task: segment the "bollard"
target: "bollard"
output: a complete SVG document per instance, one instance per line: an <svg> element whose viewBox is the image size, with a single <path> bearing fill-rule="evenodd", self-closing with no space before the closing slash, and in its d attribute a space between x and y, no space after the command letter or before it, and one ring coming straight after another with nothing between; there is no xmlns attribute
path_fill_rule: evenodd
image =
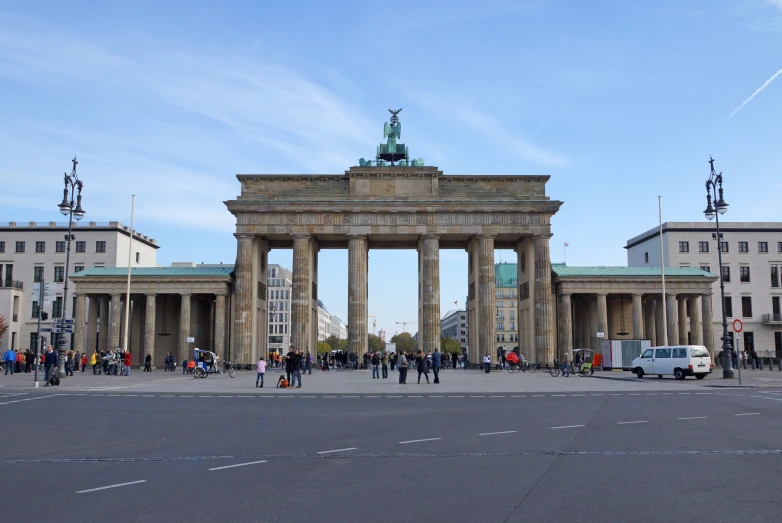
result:
<svg viewBox="0 0 782 523"><path fill-rule="evenodd" d="M742 366L744 370L747 370L747 364L746 360L742 360Z"/></svg>
<svg viewBox="0 0 782 523"><path fill-rule="evenodd" d="M781 371L782 371L782 358L778 358L778 370Z"/></svg>
<svg viewBox="0 0 782 523"><path fill-rule="evenodd" d="M759 360L759 370L764 370L764 365L763 360L761 357Z"/></svg>
<svg viewBox="0 0 782 523"><path fill-rule="evenodd" d="M768 365L769 371L773 371L773 368L774 358L769 358L769 363Z"/></svg>
<svg viewBox="0 0 782 523"><path fill-rule="evenodd" d="M758 367L757 360L753 359L752 364L752 368L753 370L757 370Z"/></svg>

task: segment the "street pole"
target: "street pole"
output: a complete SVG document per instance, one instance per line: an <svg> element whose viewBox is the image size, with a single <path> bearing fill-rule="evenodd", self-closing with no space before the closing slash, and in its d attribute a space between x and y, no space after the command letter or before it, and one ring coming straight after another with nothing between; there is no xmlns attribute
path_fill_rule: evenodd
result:
<svg viewBox="0 0 782 523"><path fill-rule="evenodd" d="M668 344L667 323L667 308L665 284L665 274L664 251L661 205L661 196L658 196L658 205L659 227L661 267L662 287L662 300L663 322L663 341L662 343L658 340L657 346L663 345L664 346Z"/></svg>
<svg viewBox="0 0 782 523"><path fill-rule="evenodd" d="M41 337L41 327L43 304L45 287L44 270L42 267L41 272L39 294L39 298L38 302L39 304L37 318L37 331L35 348L36 352L33 360L34 366L34 388L39 388L38 375L38 364L40 356L39 350Z"/></svg>
<svg viewBox="0 0 782 523"><path fill-rule="evenodd" d="M128 342L128 328L129 324L130 302L131 272L132 248L134 231L133 230L135 195L132 195L132 208L131 213L130 236L128 255L127 282L125 306L124 331L123 342L122 347L126 352L129 351Z"/></svg>
<svg viewBox="0 0 782 523"><path fill-rule="evenodd" d="M737 362L738 373L739 385L740 386L742 385L741 370L742 367L740 347L740 334L737 334L735 337L736 344Z"/></svg>

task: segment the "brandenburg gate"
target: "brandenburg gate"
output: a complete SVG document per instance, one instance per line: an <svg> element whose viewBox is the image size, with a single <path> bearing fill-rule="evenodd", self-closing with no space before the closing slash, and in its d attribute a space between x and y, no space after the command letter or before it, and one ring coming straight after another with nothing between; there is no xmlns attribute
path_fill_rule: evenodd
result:
<svg viewBox="0 0 782 523"><path fill-rule="evenodd" d="M350 168L344 175L236 175L241 184L241 195L225 204L236 219L237 256L234 274L233 361L243 364L252 362L267 351L268 330L267 281L268 252L273 249L293 249L291 320L291 343L300 349L317 352L318 253L322 249L348 249L348 348L361 356L368 349L368 253L370 249L416 249L418 253L418 282L419 348L429 352L439 346L441 333L439 257L440 249L465 249L468 253L467 285L470 362L477 363L485 353L494 351L496 334L496 304L494 270L494 249L514 249L518 258L518 317L520 350L542 363L554 361L555 329L549 247L551 217L563 203L546 196L547 175L446 175L436 167L425 166L422 159L409 159L406 146L396 142L401 136L401 126L395 110L384 130L387 143L379 145L375 161L359 160L359 166ZM391 282L401 274L387 274Z"/></svg>

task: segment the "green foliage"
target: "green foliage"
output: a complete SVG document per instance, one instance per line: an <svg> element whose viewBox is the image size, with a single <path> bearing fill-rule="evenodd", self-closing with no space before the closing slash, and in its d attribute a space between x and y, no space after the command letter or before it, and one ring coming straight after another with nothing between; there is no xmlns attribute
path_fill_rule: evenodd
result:
<svg viewBox="0 0 782 523"><path fill-rule="evenodd" d="M331 352L332 348L330 344L326 342L323 342L319 341L318 343L318 347L317 352L319 355L329 353Z"/></svg>
<svg viewBox="0 0 782 523"><path fill-rule="evenodd" d="M396 344L397 352L409 352L417 350L417 342L412 336L412 335L406 332L402 332L393 336L390 341Z"/></svg>
<svg viewBox="0 0 782 523"><path fill-rule="evenodd" d="M7 322L4 316L0 314L0 339L2 339L3 335L4 335L8 328Z"/></svg>
<svg viewBox="0 0 782 523"><path fill-rule="evenodd" d="M347 339L340 339L333 335L325 339L325 343L329 345L332 348L329 350L338 350L347 351Z"/></svg>
<svg viewBox="0 0 782 523"><path fill-rule="evenodd" d="M461 354L462 352L461 345L459 341L453 338L441 337L441 342L440 351L444 353L454 353Z"/></svg>
<svg viewBox="0 0 782 523"><path fill-rule="evenodd" d="M373 352L381 351L385 349L385 342L379 337L375 335L370 333L368 336L368 343L370 351Z"/></svg>

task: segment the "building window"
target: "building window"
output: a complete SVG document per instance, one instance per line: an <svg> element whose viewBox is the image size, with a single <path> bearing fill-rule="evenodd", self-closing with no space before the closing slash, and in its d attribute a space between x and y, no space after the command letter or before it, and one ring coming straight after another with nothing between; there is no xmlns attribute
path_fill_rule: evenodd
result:
<svg viewBox="0 0 782 523"><path fill-rule="evenodd" d="M700 241L699 244L699 252L704 253L708 253L709 251L709 242L705 241Z"/></svg>
<svg viewBox="0 0 782 523"><path fill-rule="evenodd" d="M96 241L96 252L102 252L100 253L106 252L106 242L104 241Z"/></svg>
<svg viewBox="0 0 782 523"><path fill-rule="evenodd" d="M730 251L729 250L728 242L724 241L720 241L718 245L719 251L722 252L726 253Z"/></svg>
<svg viewBox="0 0 782 523"><path fill-rule="evenodd" d="M511 322L510 326L510 330L513 331L515 330L515 322ZM511 341L513 341L512 339Z"/></svg>
<svg viewBox="0 0 782 523"><path fill-rule="evenodd" d="M782 332L776 332L774 333L775 343L775 348L776 358L782 358Z"/></svg>
<svg viewBox="0 0 782 523"><path fill-rule="evenodd" d="M779 282L778 267L773 265L770 269L771 283L771 287L779 287Z"/></svg>
<svg viewBox="0 0 782 523"><path fill-rule="evenodd" d="M44 253L45 251L45 241L36 241L35 244L36 253Z"/></svg>
<svg viewBox="0 0 782 523"><path fill-rule="evenodd" d="M35 352L36 352L37 344L38 343L37 332L34 332L30 333L30 348L29 346L30 351Z"/></svg>
<svg viewBox="0 0 782 523"><path fill-rule="evenodd" d="M500 323L497 323L497 330L500 331L504 331L504 324L502 322L498 322Z"/></svg>
<svg viewBox="0 0 782 523"><path fill-rule="evenodd" d="M83 271L85 267L82 265L77 265L75 266L74 267L74 272L77 273Z"/></svg>
<svg viewBox="0 0 782 523"><path fill-rule="evenodd" d="M497 290L496 293L496 298L501 298L503 297L502 290Z"/></svg>
<svg viewBox="0 0 782 523"><path fill-rule="evenodd" d="M689 242L687 241L680 241L679 244L679 252L683 252L684 253L689 252Z"/></svg>
<svg viewBox="0 0 782 523"><path fill-rule="evenodd" d="M739 253L748 253L749 251L748 246L748 242L738 242L738 249Z"/></svg>
<svg viewBox="0 0 782 523"><path fill-rule="evenodd" d="M12 282L13 278L13 265L11 264L6 264L5 267L5 277L6 285L8 285L8 282Z"/></svg>
<svg viewBox="0 0 782 523"><path fill-rule="evenodd" d="M750 355L754 350L754 332L746 332L743 334L744 338L744 350Z"/></svg>
<svg viewBox="0 0 782 523"><path fill-rule="evenodd" d="M509 298L514 298L514 292L515 291L511 290L509 292ZM514 287L515 289L515 284Z"/></svg>
<svg viewBox="0 0 782 523"><path fill-rule="evenodd" d="M700 266L700 269L705 272L711 272L710 270L710 266L706 265L708 266Z"/></svg>
<svg viewBox="0 0 782 523"><path fill-rule="evenodd" d="M740 282L750 282L750 267L748 266L741 266L740 269Z"/></svg>
<svg viewBox="0 0 782 523"><path fill-rule="evenodd" d="M498 301L497 303L497 307L500 308L504 307L504 302L502 301Z"/></svg>
<svg viewBox="0 0 782 523"><path fill-rule="evenodd" d="M37 318L39 314L39 302L37 301L32 301L32 312L31 317L33 318Z"/></svg>
<svg viewBox="0 0 782 523"><path fill-rule="evenodd" d="M500 286L502 285L502 281L501 279L497 279L496 282L496 286Z"/></svg>
<svg viewBox="0 0 782 523"><path fill-rule="evenodd" d="M53 302L52 313L52 317L55 318L60 318L62 315L62 306L63 304L62 297L57 297L55 301Z"/></svg>
<svg viewBox="0 0 782 523"><path fill-rule="evenodd" d="M63 282L64 280L64 267L62 266L55 266L54 269L54 281L57 282Z"/></svg>
<svg viewBox="0 0 782 523"><path fill-rule="evenodd" d="M76 252L86 252L86 242L84 241L76 241Z"/></svg>
<svg viewBox="0 0 782 523"><path fill-rule="evenodd" d="M724 303L725 313L727 317L733 317L732 304L732 297L728 296L727 295L724 299Z"/></svg>
<svg viewBox="0 0 782 523"><path fill-rule="evenodd" d="M17 241L16 244L16 252L19 253L24 253L25 251L25 242L23 241Z"/></svg>
<svg viewBox="0 0 782 523"><path fill-rule="evenodd" d="M0 252L5 252L5 241L0 241ZM780 251L781 253L782 251L782 250ZM780 245L782 245L781 243Z"/></svg>
<svg viewBox="0 0 782 523"><path fill-rule="evenodd" d="M140 262L140 253L138 252L136 252L135 256L135 260L138 265Z"/></svg>
<svg viewBox="0 0 782 523"><path fill-rule="evenodd" d="M649 254L650 253L646 252L644 254L644 262L647 263L649 262Z"/></svg>
<svg viewBox="0 0 782 523"><path fill-rule="evenodd" d="M34 266L34 282L40 282L42 278L43 274L44 267L40 266L36 266L35 268Z"/></svg>
<svg viewBox="0 0 782 523"><path fill-rule="evenodd" d="M722 269L722 277L724 282L729 282L731 281L730 276L730 267L728 266L723 266Z"/></svg>
<svg viewBox="0 0 782 523"><path fill-rule="evenodd" d="M512 279L511 281L511 285L515 288L518 284L518 280L516 279Z"/></svg>
<svg viewBox="0 0 782 523"><path fill-rule="evenodd" d="M758 252L761 253L768 253L768 243L766 242L758 242Z"/></svg>
<svg viewBox="0 0 782 523"><path fill-rule="evenodd" d="M64 241L56 241L56 245L55 247L56 252L65 252L66 242Z"/></svg>
<svg viewBox="0 0 782 523"><path fill-rule="evenodd" d="M752 318L752 304L750 296L741 296L742 310L742 316L746 318Z"/></svg>
<svg viewBox="0 0 782 523"><path fill-rule="evenodd" d="M778 242L778 253L782 253L782 242ZM4 253L4 242L1 242L0 243L2 243L2 250Z"/></svg>

